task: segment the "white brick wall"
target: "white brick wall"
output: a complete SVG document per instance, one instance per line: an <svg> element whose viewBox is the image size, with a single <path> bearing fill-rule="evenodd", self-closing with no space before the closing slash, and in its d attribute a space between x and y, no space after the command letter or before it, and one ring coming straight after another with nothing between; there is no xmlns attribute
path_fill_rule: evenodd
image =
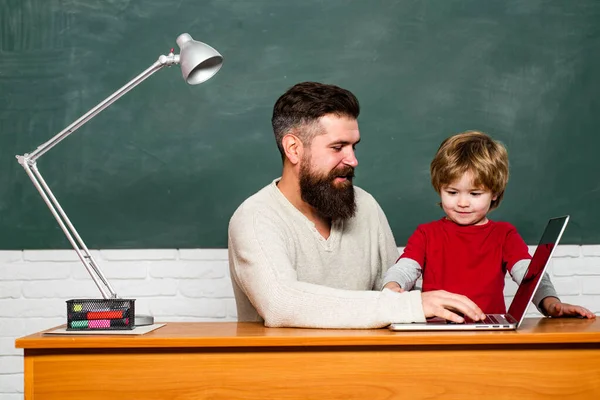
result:
<svg viewBox="0 0 600 400"><path fill-rule="evenodd" d="M93 251L93 255L120 296L136 298L136 312L154 315L157 321L235 321L236 312L228 269L227 249L194 249L168 250L107 250ZM65 300L80 297L101 297L98 291L74 252L69 250L20 251L0 251L0 400L23 400L23 371L22 350L13 348L15 338L65 323ZM553 282L563 301L584 305L600 315L600 245L586 246L565 245L558 248L549 270ZM508 303L516 291L516 285L507 278L506 297ZM534 307L529 307L529 316L538 315ZM530 247L532 255L535 248Z"/></svg>

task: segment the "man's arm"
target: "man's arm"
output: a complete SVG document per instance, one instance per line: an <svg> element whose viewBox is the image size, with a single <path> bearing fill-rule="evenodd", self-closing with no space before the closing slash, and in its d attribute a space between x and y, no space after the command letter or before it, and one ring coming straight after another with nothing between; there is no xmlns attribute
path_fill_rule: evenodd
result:
<svg viewBox="0 0 600 400"><path fill-rule="evenodd" d="M474 320L484 319L485 315L478 306L465 296L452 293L441 290L421 293L421 298L423 310L426 317L438 317L459 323L464 322L464 318L459 316L450 310L456 310L468 316ZM395 241L390 227L386 217L380 206L376 202L380 226L380 234L379 238L380 246L380 258L382 262L382 271L385 271L388 265L394 264L398 259L398 253ZM424 258L424 233L421 229L417 229L417 231L410 237L404 252L404 255L418 256ZM382 281L383 276L380 276L375 286L377 289L383 286ZM389 292L384 287L383 292Z"/></svg>
<svg viewBox="0 0 600 400"><path fill-rule="evenodd" d="M362 291L344 290L298 281L287 246L287 238L280 225L259 211L249 211L235 214L231 221L229 229L229 242L233 277L239 286L264 320L266 326L275 327L344 328L377 328L386 326L393 322L416 322L425 320L420 292L400 293L389 291Z"/></svg>

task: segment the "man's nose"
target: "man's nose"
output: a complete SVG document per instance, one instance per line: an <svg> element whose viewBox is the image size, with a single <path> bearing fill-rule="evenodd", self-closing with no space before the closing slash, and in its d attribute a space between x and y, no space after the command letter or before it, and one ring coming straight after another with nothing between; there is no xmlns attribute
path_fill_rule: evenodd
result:
<svg viewBox="0 0 600 400"><path fill-rule="evenodd" d="M355 151L352 149L347 152L347 153L344 160L344 164L345 164L354 168L358 165L358 161L355 154Z"/></svg>

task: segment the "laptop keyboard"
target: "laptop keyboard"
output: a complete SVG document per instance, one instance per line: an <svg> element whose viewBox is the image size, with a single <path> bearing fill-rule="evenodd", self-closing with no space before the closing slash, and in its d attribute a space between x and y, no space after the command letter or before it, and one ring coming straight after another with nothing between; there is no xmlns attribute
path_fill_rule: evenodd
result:
<svg viewBox="0 0 600 400"><path fill-rule="evenodd" d="M505 320L500 320L495 316L490 314L485 316L487 317L483 320L477 321L471 320L468 316L464 316L464 323L469 323L488 324L492 325L497 324L505 324L509 322L507 320L503 318Z"/></svg>
<svg viewBox="0 0 600 400"><path fill-rule="evenodd" d="M502 323L493 315L486 315L486 317L483 321L484 323L489 324L497 324Z"/></svg>

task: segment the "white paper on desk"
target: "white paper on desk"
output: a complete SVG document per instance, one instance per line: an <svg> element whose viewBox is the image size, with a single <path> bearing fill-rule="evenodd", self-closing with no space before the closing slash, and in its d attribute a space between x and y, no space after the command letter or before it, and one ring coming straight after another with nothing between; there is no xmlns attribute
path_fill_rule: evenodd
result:
<svg viewBox="0 0 600 400"><path fill-rule="evenodd" d="M64 327L42 333L45 335L51 334L62 335L142 335L157 329L167 324L161 323L163 324L156 324L144 326L135 327L130 330L102 330L98 329L92 330L73 330L69 331Z"/></svg>

